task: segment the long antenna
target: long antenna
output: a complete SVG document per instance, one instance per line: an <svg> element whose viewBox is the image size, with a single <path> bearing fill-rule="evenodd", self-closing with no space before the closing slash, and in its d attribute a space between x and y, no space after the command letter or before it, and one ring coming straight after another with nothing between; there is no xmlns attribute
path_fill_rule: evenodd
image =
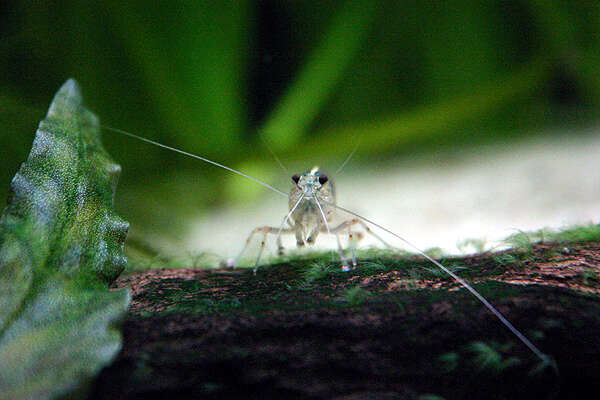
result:
<svg viewBox="0 0 600 400"><path fill-rule="evenodd" d="M540 351L536 346L506 319L507 318L469 284L450 270L418 248L407 240L381 225L374 222L358 214L333 203L326 202L326 204L363 220L396 237L415 250L421 255L444 271L464 287L489 309L507 328L539 358L545 363L550 363L548 356Z"/></svg>
<svg viewBox="0 0 600 400"><path fill-rule="evenodd" d="M283 196L287 198L289 196L282 191L270 185L263 181L224 165L194 154L169 146L151 140L134 134L123 130L102 125L99 125L104 129L125 135L159 147L173 151L208 163L224 169L244 177L253 181Z"/></svg>
<svg viewBox="0 0 600 400"><path fill-rule="evenodd" d="M360 140L358 140L354 148L347 157L340 167L336 170L335 174L336 176L340 173L342 172L342 171L351 159L357 150L360 144Z"/></svg>
<svg viewBox="0 0 600 400"><path fill-rule="evenodd" d="M291 176L290 172L281 161L279 158L272 149L267 141L263 136L259 135L260 139L263 143L272 156L276 161L286 175Z"/></svg>

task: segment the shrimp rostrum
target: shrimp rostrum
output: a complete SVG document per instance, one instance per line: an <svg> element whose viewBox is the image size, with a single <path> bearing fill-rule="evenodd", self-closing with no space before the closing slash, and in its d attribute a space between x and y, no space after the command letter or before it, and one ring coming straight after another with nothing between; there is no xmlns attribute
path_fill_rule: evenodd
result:
<svg viewBox="0 0 600 400"><path fill-rule="evenodd" d="M309 171L302 174L295 174L291 177L294 184L289 195L289 211L279 228L267 226L255 228L250 234L244 247L236 259L237 264L257 233L262 233L260 248L254 267L256 273L265 245L267 235L275 233L279 256L283 254L283 247L281 238L282 234L294 234L297 246L313 245L321 233L335 236L343 271L356 268L357 262L355 251L355 243L362 238L362 233L352 230L357 224L367 233L371 235L388 247L387 243L378 236L374 234L366 224L357 218L349 219L336 223L334 222L339 219L336 211L335 188L332 180L316 166ZM349 263L340 238L343 234L347 236L351 254Z"/></svg>

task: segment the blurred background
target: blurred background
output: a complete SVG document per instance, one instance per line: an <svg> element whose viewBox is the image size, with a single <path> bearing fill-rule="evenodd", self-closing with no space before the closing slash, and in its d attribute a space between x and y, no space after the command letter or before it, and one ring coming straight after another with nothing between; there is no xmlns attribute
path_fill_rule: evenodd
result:
<svg viewBox="0 0 600 400"><path fill-rule="evenodd" d="M534 0L413 2L409 1L169 1L33 2L8 0L0 3L0 206L4 205L9 182L28 153L38 121L42 119L54 93L69 76L78 79L88 106L100 117L101 122L220 162L266 181L286 192L291 187L290 175L318 165L333 174L357 145L356 154L336 179L339 204L370 217L425 248L439 246L451 252L465 249L455 245L471 237L492 241L520 230L598 221L600 206L598 155L600 150L600 3L596 1L542 1ZM130 250L155 254L197 254L204 250L223 258L235 256L251 229L258 225L278 225L287 212L287 200L247 180L192 159L107 131L103 132L104 144L123 169L116 202L119 213L131 222ZM289 171L282 171L266 146L270 146Z"/></svg>

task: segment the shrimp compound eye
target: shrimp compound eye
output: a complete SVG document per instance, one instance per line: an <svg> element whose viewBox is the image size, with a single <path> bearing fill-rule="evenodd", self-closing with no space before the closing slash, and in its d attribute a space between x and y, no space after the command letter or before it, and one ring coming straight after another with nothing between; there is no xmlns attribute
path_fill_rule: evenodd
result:
<svg viewBox="0 0 600 400"><path fill-rule="evenodd" d="M318 179L319 179L319 182L321 185L325 184L328 180L328 179L327 175L320 175Z"/></svg>
<svg viewBox="0 0 600 400"><path fill-rule="evenodd" d="M300 175L299 174L295 174L292 176L292 180L296 183L298 183L300 178Z"/></svg>

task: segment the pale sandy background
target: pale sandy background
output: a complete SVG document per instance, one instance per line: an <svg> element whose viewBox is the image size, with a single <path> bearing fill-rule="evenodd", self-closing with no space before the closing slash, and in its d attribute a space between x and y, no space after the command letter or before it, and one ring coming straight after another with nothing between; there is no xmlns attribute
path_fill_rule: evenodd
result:
<svg viewBox="0 0 600 400"><path fill-rule="evenodd" d="M559 135L541 134L534 139L486 147L455 153L450 157L443 154L423 156L388 164L365 176L350 167L336 178L339 204L384 225L422 249L438 247L449 253L460 253L456 243L467 238L485 239L487 249L496 246L500 240L519 230L533 230L545 227L559 228L577 224L597 223L600 219L600 128L591 128L575 138L569 130ZM253 227L263 225L278 226L287 211L287 200L265 191L265 197L258 202L244 207L223 210L190 222L189 232L184 244L191 252L208 251L219 254L223 258L234 257L242 247L247 236ZM401 242L383 234L394 246L403 247ZM321 248L335 244L320 237ZM361 244L367 246L376 243L366 238ZM271 240L267 254L273 254L274 245ZM293 248L294 240L289 237L286 243ZM256 244L248 255L255 254Z"/></svg>

